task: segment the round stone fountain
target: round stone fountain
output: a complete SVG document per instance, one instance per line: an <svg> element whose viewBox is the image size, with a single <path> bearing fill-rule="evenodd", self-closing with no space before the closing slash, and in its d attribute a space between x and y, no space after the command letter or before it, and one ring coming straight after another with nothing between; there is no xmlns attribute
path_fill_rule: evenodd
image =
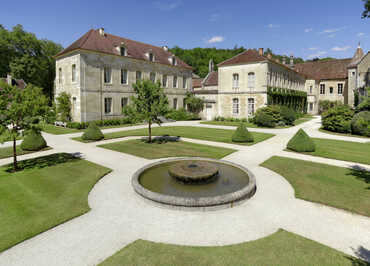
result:
<svg viewBox="0 0 370 266"><path fill-rule="evenodd" d="M226 161L201 158L183 158L181 159L171 159L159 161L148 165L138 170L134 175L132 179L132 184L136 192L145 198L160 204L176 207L223 207L232 206L245 200L254 195L256 188L256 184L254 176L249 170L242 166Z"/></svg>

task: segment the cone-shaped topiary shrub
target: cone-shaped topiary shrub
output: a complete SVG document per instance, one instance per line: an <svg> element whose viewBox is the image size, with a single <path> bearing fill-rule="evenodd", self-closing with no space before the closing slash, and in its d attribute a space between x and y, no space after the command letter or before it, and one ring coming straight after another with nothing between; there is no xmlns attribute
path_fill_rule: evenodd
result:
<svg viewBox="0 0 370 266"><path fill-rule="evenodd" d="M46 141L45 140L42 136L41 133L35 130L31 130L26 133L22 143L21 142L21 147L23 150L34 151L38 151L46 147L47 145Z"/></svg>
<svg viewBox="0 0 370 266"><path fill-rule="evenodd" d="M254 140L253 136L247 129L244 123L241 123L235 131L233 135L232 136L232 141L235 142L253 142Z"/></svg>
<svg viewBox="0 0 370 266"><path fill-rule="evenodd" d="M288 149L299 152L311 152L315 151L315 144L313 141L306 133L303 129L299 129L298 131L288 143L287 146Z"/></svg>
<svg viewBox="0 0 370 266"><path fill-rule="evenodd" d="M83 141L84 140L91 141L97 141L103 139L104 137L103 133L101 131L97 125L93 122L91 124L90 122L88 127L82 136Z"/></svg>

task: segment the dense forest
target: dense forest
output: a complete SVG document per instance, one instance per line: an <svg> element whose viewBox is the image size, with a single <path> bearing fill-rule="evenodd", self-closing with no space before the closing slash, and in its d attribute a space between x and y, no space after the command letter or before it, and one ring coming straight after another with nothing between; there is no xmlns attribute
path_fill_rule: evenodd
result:
<svg viewBox="0 0 370 266"><path fill-rule="evenodd" d="M213 59L215 66L215 70L217 70L217 64L238 54L246 50L243 46L239 47L236 46L232 49L203 48L183 49L177 46L169 50L189 65L194 68L194 73L201 77L205 77L208 72L208 68L209 60ZM289 55L281 55L275 54L270 48L266 48L265 55L271 53L273 59L278 59L282 62L284 57L286 58L286 62L289 63ZM294 63L301 63L305 61L301 58L294 58Z"/></svg>

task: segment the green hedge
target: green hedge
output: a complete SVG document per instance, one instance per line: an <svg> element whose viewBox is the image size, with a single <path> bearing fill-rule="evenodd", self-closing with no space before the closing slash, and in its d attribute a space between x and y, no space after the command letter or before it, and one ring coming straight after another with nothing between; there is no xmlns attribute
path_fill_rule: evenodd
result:
<svg viewBox="0 0 370 266"><path fill-rule="evenodd" d="M31 151L38 151L48 146L45 140L42 136L41 133L34 130L31 130L26 133L24 138L21 144L21 148L24 150Z"/></svg>
<svg viewBox="0 0 370 266"><path fill-rule="evenodd" d="M308 92L289 89L279 88L268 87L267 90L267 101L268 105L283 105L295 110L295 111L300 112L304 112L304 114L307 110L307 93Z"/></svg>
<svg viewBox="0 0 370 266"><path fill-rule="evenodd" d="M79 129L84 129L88 128L89 124L92 123L96 124L98 127L109 126L117 126L121 125L134 124L139 122L141 121L134 121L129 118L128 118L124 117L126 118L112 119L99 120L87 122L68 122L67 125L68 128Z"/></svg>
<svg viewBox="0 0 370 266"><path fill-rule="evenodd" d="M298 131L288 143L287 146L288 149L298 152L311 152L315 151L315 145L313 141L306 133L303 129L299 129Z"/></svg>
<svg viewBox="0 0 370 266"><path fill-rule="evenodd" d="M365 111L355 114L351 122L351 129L353 134L361 135L370 137L370 111Z"/></svg>
<svg viewBox="0 0 370 266"><path fill-rule="evenodd" d="M187 111L183 108L181 108L177 110L171 110L167 113L166 118L178 121L183 121L196 120L200 120L200 117L196 114Z"/></svg>
<svg viewBox="0 0 370 266"><path fill-rule="evenodd" d="M350 107L346 105L340 105L330 109L322 114L322 125L324 129L335 132L344 133L351 133L351 121L354 114L354 111L350 109Z"/></svg>
<svg viewBox="0 0 370 266"><path fill-rule="evenodd" d="M253 142L254 140L253 136L247 129L244 123L241 123L237 128L232 136L232 141L235 142Z"/></svg>
<svg viewBox="0 0 370 266"><path fill-rule="evenodd" d="M83 141L84 140L90 141L97 141L103 139L104 137L103 133L101 131L98 126L94 123L90 123L89 126L82 136Z"/></svg>
<svg viewBox="0 0 370 266"><path fill-rule="evenodd" d="M256 124L260 126L266 127L270 127L290 125L294 125L294 121L299 118L303 114L298 112L293 109L286 106L273 105L269 105L269 106L258 109L252 121Z"/></svg>

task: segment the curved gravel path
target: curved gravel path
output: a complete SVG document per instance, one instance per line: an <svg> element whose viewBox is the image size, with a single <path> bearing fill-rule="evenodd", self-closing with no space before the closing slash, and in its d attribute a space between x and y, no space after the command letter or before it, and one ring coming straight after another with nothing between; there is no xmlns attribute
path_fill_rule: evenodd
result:
<svg viewBox="0 0 370 266"><path fill-rule="evenodd" d="M0 265L95 265L138 238L159 242L202 246L231 244L254 240L271 234L282 228L319 242L354 256L360 248L370 249L370 218L322 205L294 198L294 190L282 176L258 165L274 155L289 156L283 150L289 140L298 128L303 128L312 136L323 138L342 139L366 143L366 139L330 135L318 131L319 117L293 128L281 129L250 129L253 131L273 133L277 136L252 146L245 146L198 140L189 140L195 143L201 143L233 148L239 150L223 159L240 164L248 168L255 174L257 181L257 191L254 197L242 204L233 208L208 212L171 210L154 206L135 194L131 186L131 176L139 168L153 161L96 147L96 143L85 144L74 141L69 138L80 134L58 135L43 134L53 150L42 152L46 154L61 152L80 152L85 159L113 169L113 172L98 182L89 195L90 212L36 236L15 246L0 254ZM315 161L342 166L347 166L351 163L315 157ZM217 126L201 125L197 122L178 122L168 125L186 125L221 128ZM144 127L143 126L104 130L104 132L112 132ZM36 157L39 153L21 156L22 159ZM300 159L312 160L311 156L301 155ZM8 163L12 159L2 159L0 164ZM101 142L98 144L120 141L119 139Z"/></svg>

